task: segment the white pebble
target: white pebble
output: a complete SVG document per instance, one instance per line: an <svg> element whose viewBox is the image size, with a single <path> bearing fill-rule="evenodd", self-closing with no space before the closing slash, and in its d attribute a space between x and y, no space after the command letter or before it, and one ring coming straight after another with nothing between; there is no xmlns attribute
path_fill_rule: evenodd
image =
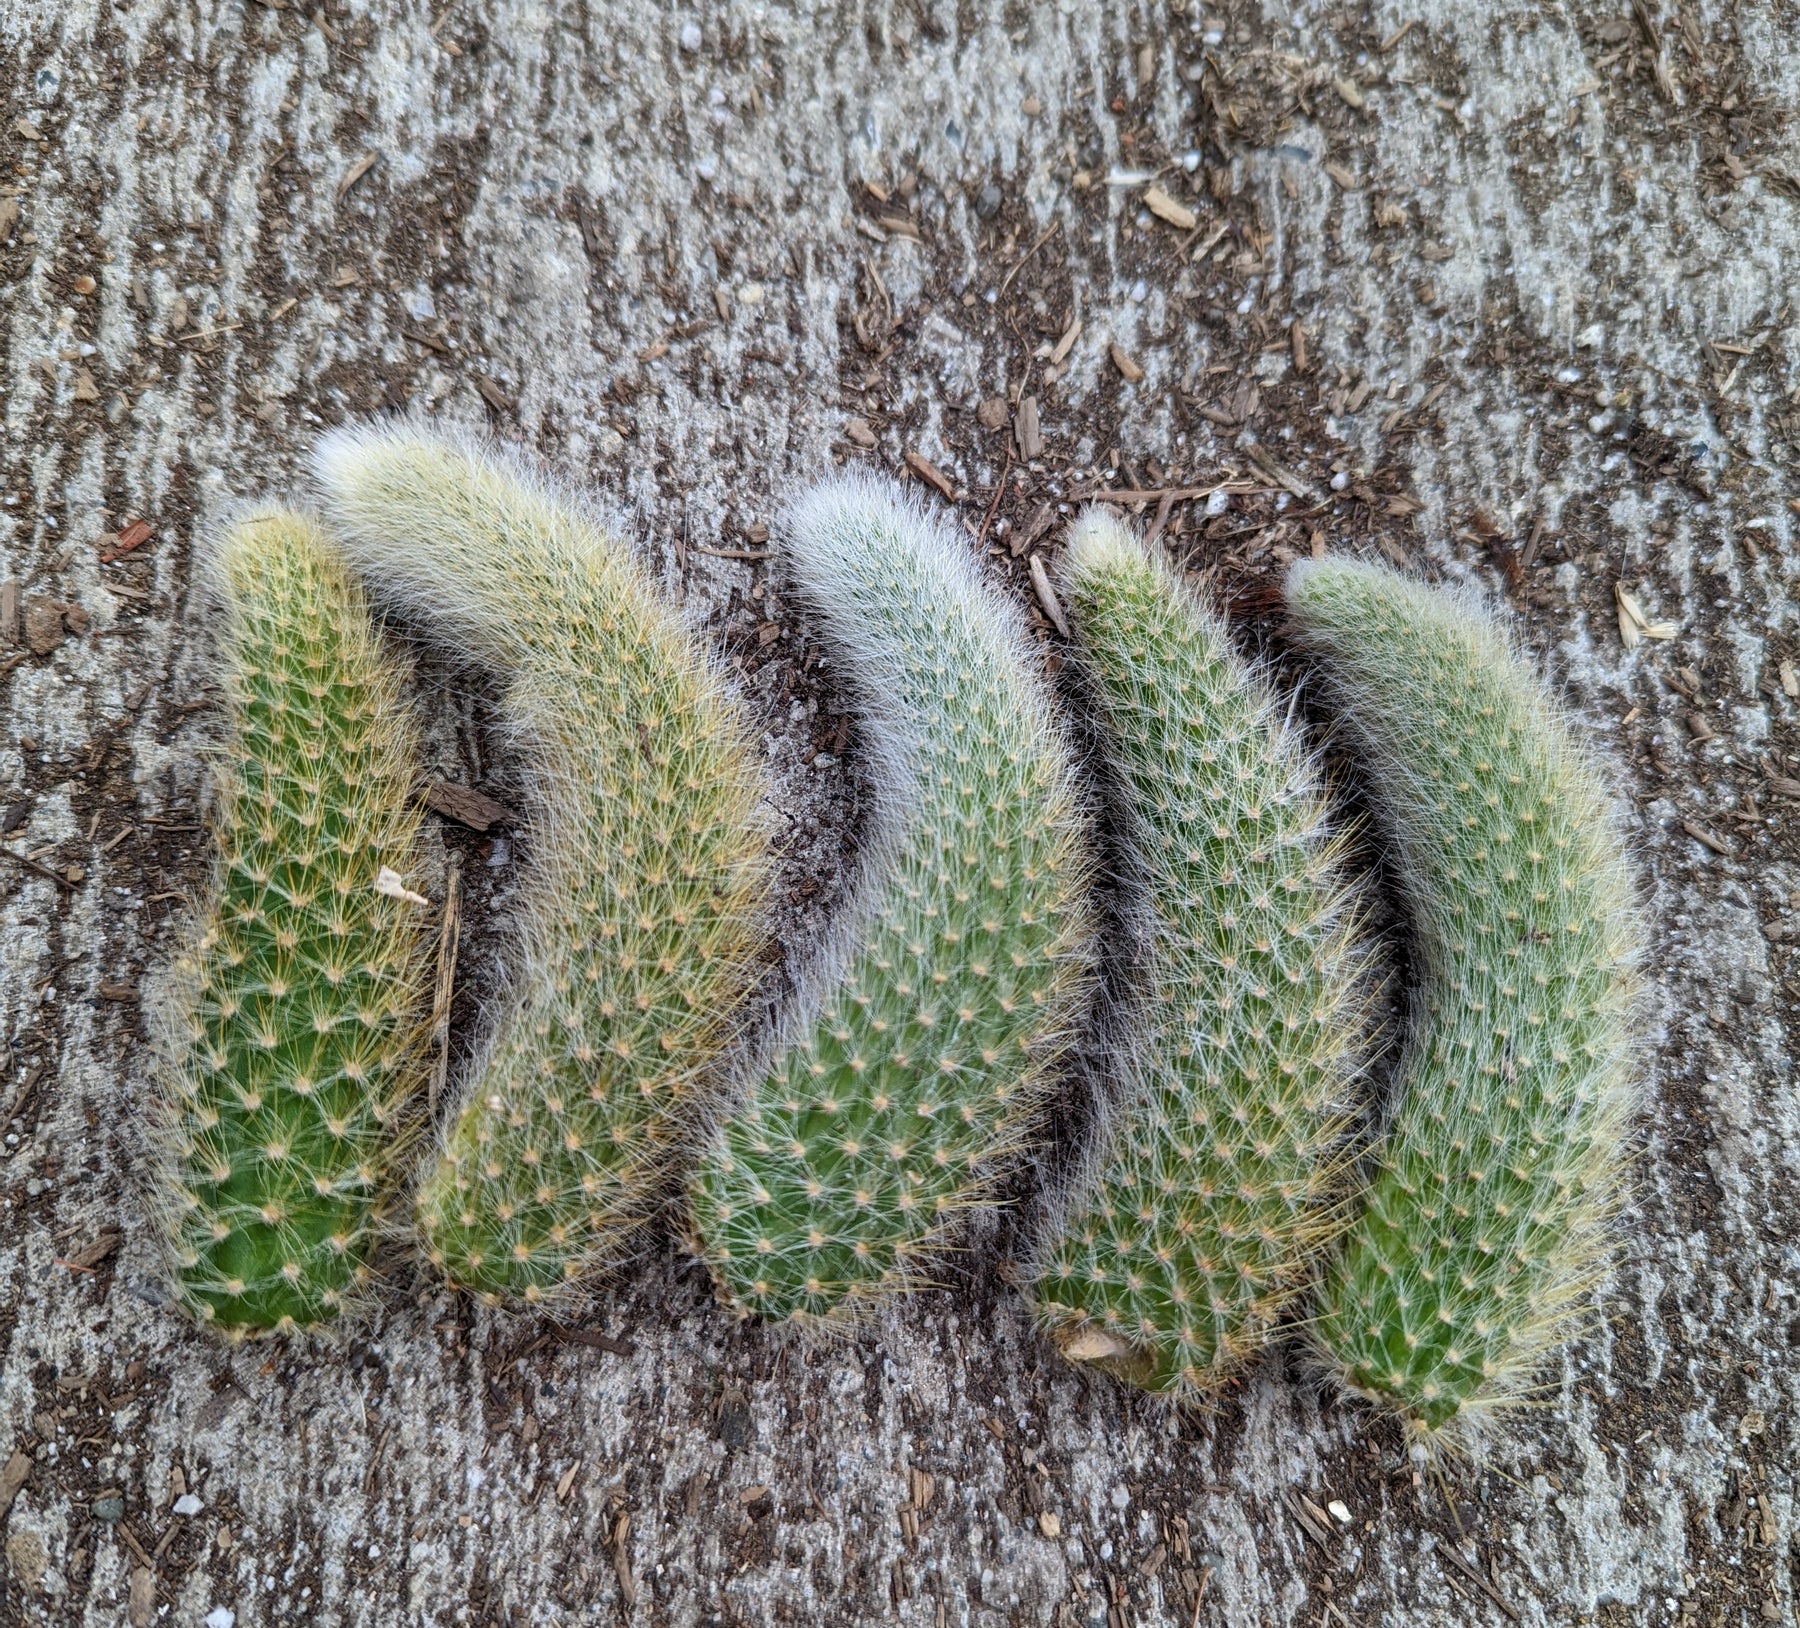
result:
<svg viewBox="0 0 1800 1628"><path fill-rule="evenodd" d="M235 1628L235 1614L229 1607L219 1606L209 1612L204 1620L204 1628Z"/></svg>
<svg viewBox="0 0 1800 1628"><path fill-rule="evenodd" d="M699 51L702 43L702 35L700 27L696 22L690 21L681 28L679 39L681 48L690 53Z"/></svg>
<svg viewBox="0 0 1800 1628"><path fill-rule="evenodd" d="M199 1514L204 1506L201 1499L193 1493L185 1493L174 1502L173 1513L179 1516L193 1516Z"/></svg>

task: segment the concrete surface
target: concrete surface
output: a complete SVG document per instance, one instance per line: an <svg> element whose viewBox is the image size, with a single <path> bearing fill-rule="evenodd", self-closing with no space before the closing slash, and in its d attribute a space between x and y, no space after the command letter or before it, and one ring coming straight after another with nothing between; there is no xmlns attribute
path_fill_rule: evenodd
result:
<svg viewBox="0 0 1800 1628"><path fill-rule="evenodd" d="M0 516L10 711L0 749L4 1152L0 1159L0 1615L25 1623L1248 1624L1794 1624L1800 1583L1800 1090L1792 1065L1800 974L1800 507L1800 60L1794 0L1462 1L1165 6L920 0L664 7L589 0L374 5L361 0L7 0L0 8ZM794 934L816 931L838 895L839 834L856 819L855 746L766 565L700 551L760 552L778 494L832 460L926 458L1014 583L1072 492L1235 484L1225 499L1172 505L1163 534L1263 639L1280 562L1314 545L1372 550L1504 596L1612 761L1644 879L1656 978L1638 1180L1597 1325L1487 1459L1420 1481L1393 1431L1313 1387L1295 1353L1276 1353L1214 1416L1178 1420L1058 1366L997 1271L1016 1235L1000 1222L929 1292L842 1347L815 1349L727 1319L668 1238L566 1338L476 1314L398 1265L379 1321L326 1350L219 1349L164 1307L136 1180L149 1070L139 1007L203 861L206 606L188 589L188 538L238 497L291 489L318 426L403 403L514 438L625 507L670 583L740 667L773 763ZM470 874L459 1046L494 980L515 844L442 824ZM506 794L477 685L426 665L439 772ZM1022 461L975 409L1009 393L1037 402L1043 451ZM1618 587L1665 638L1621 640ZM1143 207L1150 176L1172 200L1178 227Z"/></svg>

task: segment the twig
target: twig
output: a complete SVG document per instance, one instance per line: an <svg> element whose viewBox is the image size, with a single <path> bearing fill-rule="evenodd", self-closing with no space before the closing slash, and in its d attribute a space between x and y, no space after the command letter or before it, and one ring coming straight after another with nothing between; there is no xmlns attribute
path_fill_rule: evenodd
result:
<svg viewBox="0 0 1800 1628"><path fill-rule="evenodd" d="M459 942L460 893L463 858L461 851L454 848L449 855L444 907L441 921L437 973L433 1010L433 1042L436 1052L428 1090L428 1115L434 1119L441 1092L447 1081L449 1062L449 1020L454 988Z"/></svg>
<svg viewBox="0 0 1800 1628"><path fill-rule="evenodd" d="M1060 220L1054 220L1046 230L1016 262L1006 275L1001 284L996 297L1004 295L1007 288L1020 269L1026 264L1060 227Z"/></svg>
<svg viewBox="0 0 1800 1628"><path fill-rule="evenodd" d="M1004 492L1012 458L1012 438L1010 432L1004 447L1003 468L977 538L977 552L985 547L988 532L996 515L1001 498Z"/></svg>
<svg viewBox="0 0 1800 1628"><path fill-rule="evenodd" d="M61 874L7 847L0 845L0 855L10 859L27 870L54 883L65 890L72 890L77 884Z"/></svg>
<svg viewBox="0 0 1800 1628"><path fill-rule="evenodd" d="M730 560L755 561L765 561L776 557L776 551L772 550L763 551L720 549L715 549L689 543L685 545L688 552Z"/></svg>

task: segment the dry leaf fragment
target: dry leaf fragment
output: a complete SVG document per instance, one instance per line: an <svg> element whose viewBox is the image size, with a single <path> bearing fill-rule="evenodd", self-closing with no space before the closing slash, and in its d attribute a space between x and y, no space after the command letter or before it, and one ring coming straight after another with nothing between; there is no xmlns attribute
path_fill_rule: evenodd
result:
<svg viewBox="0 0 1800 1628"><path fill-rule="evenodd" d="M1344 167L1334 162L1327 162L1324 167L1329 177L1342 189L1348 191L1360 190L1362 183L1354 174Z"/></svg>
<svg viewBox="0 0 1800 1628"><path fill-rule="evenodd" d="M1195 211L1174 197L1159 185L1152 185L1144 192L1142 201L1152 214L1183 231L1190 231L1198 224L1198 217Z"/></svg>
<svg viewBox="0 0 1800 1628"><path fill-rule="evenodd" d="M73 396L76 401L90 403L100 400L100 393L91 371L84 366L75 370L73 388Z"/></svg>
<svg viewBox="0 0 1800 1628"><path fill-rule="evenodd" d="M339 201L374 167L381 155L376 151L368 151L356 160L339 183L336 196Z"/></svg>
<svg viewBox="0 0 1800 1628"><path fill-rule="evenodd" d="M424 896L407 888L403 878L390 867L381 866L372 885L375 891L387 897L419 907L429 908L431 901Z"/></svg>
<svg viewBox="0 0 1800 1628"><path fill-rule="evenodd" d="M1045 614L1064 638L1070 638L1070 628L1050 581L1042 556L1034 553L1029 562L1030 575L1036 597Z"/></svg>

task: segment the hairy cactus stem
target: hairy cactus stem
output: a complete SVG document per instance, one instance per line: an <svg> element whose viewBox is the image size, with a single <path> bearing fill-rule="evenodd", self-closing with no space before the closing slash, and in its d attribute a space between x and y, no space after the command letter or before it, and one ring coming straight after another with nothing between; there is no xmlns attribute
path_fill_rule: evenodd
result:
<svg viewBox="0 0 1800 1628"><path fill-rule="evenodd" d="M815 971L783 1041L740 1109L706 1145L689 1191L694 1230L723 1297L743 1312L836 1325L916 1282L925 1257L947 1244L1025 1132L1085 984L1088 920L1082 816L1065 742L1019 618L982 580L970 551L888 483L850 477L813 490L786 517L784 549L861 708L886 826L838 945Z"/></svg>
<svg viewBox="0 0 1800 1628"><path fill-rule="evenodd" d="M1072 528L1062 578L1120 807L1116 812L1137 898L1137 978L1115 1046L1117 1094L1081 1179L1056 1207L1039 1246L1033 1294L1065 1357L1101 1366L1151 1392L1189 1402L1217 1392L1262 1345L1340 1223L1345 1105L1360 1039L1358 958L1353 954L1338 853L1309 756L1261 681L1233 651L1225 626L1115 519L1095 509Z"/></svg>
<svg viewBox="0 0 1800 1628"><path fill-rule="evenodd" d="M322 443L315 464L352 557L380 592L450 648L486 664L505 679L502 710L529 776L533 868L525 883L512 993L473 1065L459 1112L416 1198L428 1256L454 1282L493 1300L541 1301L616 1263L666 1187L712 1096L721 1057L754 970L768 846L759 811L762 787L725 685L654 585L583 508L489 452L410 429L341 432Z"/></svg>
<svg viewBox="0 0 1800 1628"><path fill-rule="evenodd" d="M1630 882L1603 788L1555 701L1471 598L1427 589L1379 566L1301 561L1288 578L1287 605L1302 640L1319 653L1319 672L1363 750L1369 794L1395 853L1416 938L1419 983L1402 1071L1403 1095L1360 1215L1327 1270L1311 1329L1320 1352L1345 1385L1399 1414L1421 1444L1465 1446L1493 1412L1519 1399L1583 1306L1609 1252L1609 1215L1620 1199L1631 1098L1632 1009L1640 941Z"/></svg>
<svg viewBox="0 0 1800 1628"><path fill-rule="evenodd" d="M396 1184L406 1110L423 1078L421 1012L429 950L429 911L404 883L420 866L416 735L403 700L404 671L377 640L361 590L318 525L299 515L274 510L247 518L225 532L208 564L226 610L223 671L229 726L216 777L217 864L211 890L179 956L163 1012L163 1157L157 1181L180 1299L200 1320L234 1336L314 1327L341 1316L365 1281L380 1213Z"/></svg>

